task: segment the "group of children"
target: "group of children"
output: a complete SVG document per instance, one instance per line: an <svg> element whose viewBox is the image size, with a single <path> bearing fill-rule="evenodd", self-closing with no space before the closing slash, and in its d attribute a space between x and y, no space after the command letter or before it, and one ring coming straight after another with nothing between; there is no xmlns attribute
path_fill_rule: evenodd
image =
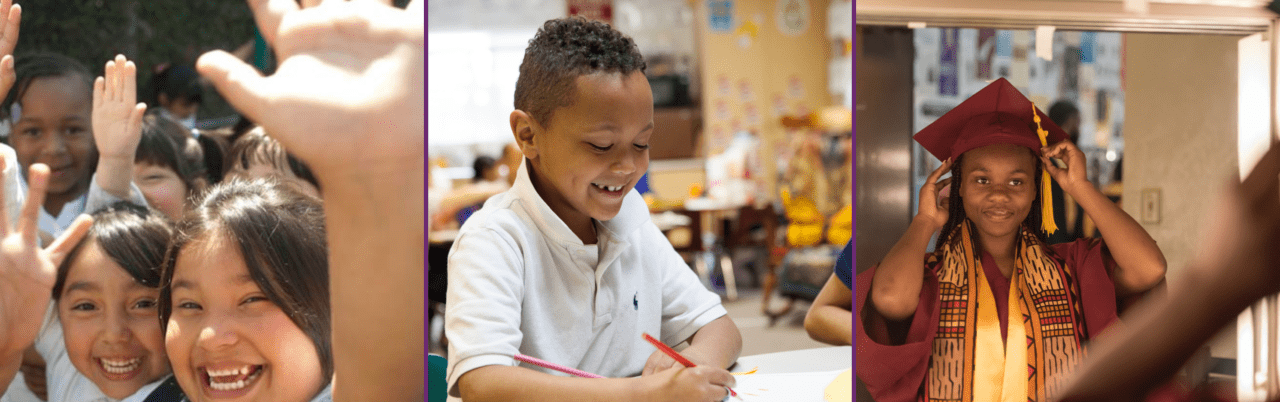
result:
<svg viewBox="0 0 1280 402"><path fill-rule="evenodd" d="M12 57L22 11L18 5L0 0L0 14L6 17L0 40L0 88L8 94L2 107L11 128L7 146L0 145L5 179L0 193L0 281L0 399L7 401L193 401L235 398L260 401L407 400L423 397L422 364L423 248L423 1L411 2L406 10L375 2L249 1L260 29L276 49L281 64L270 78L220 50L202 56L197 67L239 111L259 124L232 140L227 159L212 162L188 128L164 115L146 115L147 105L137 103L136 67L122 55L106 63L101 78L70 58L52 53Z"/></svg>

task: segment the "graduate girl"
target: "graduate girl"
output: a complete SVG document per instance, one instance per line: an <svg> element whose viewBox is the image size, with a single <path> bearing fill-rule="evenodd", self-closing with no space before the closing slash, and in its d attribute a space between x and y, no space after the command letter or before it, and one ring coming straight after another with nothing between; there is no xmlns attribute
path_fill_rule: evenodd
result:
<svg viewBox="0 0 1280 402"><path fill-rule="evenodd" d="M859 356L857 373L873 396L881 402L914 400L1017 401L1048 401L1059 389L1061 379L1084 357L1086 344L1117 319L1117 299L1147 291L1162 281L1166 262L1152 238L1129 216L1100 193L1086 178L1085 158L1064 133L1007 81L999 78L913 137L944 163L930 175L921 190L919 211L906 232L879 265L858 275L855 315ZM1055 245L1046 244L1045 233L1055 231L1048 188L1050 177L1078 202L1099 227L1103 237ZM933 253L925 253L935 232L938 236ZM1064 166L1056 166L1050 158L1060 159ZM951 177L938 180L949 169Z"/></svg>

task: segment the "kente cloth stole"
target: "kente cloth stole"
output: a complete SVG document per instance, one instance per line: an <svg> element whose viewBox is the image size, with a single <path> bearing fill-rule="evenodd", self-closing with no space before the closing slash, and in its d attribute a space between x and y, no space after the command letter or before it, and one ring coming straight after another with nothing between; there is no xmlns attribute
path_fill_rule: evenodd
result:
<svg viewBox="0 0 1280 402"><path fill-rule="evenodd" d="M953 234L940 257L930 257L927 263L934 265L939 282L940 316L929 368L925 397L931 401L998 401L1011 402L1046 401L1059 391L1060 383L1085 355L1081 343L1086 334L1074 275L1045 253L1045 246L1023 227L1016 251L1014 271L1010 279L1009 299L997 302L1008 303L1007 342L1002 341L999 316L995 298L984 273L981 258L974 248L971 223L966 220Z"/></svg>

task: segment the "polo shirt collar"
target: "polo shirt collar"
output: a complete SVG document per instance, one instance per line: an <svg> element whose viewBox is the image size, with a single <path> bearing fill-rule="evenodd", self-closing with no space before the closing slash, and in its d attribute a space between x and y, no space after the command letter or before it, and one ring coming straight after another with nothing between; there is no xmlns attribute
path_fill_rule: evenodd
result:
<svg viewBox="0 0 1280 402"><path fill-rule="evenodd" d="M528 200L531 207L531 217L543 233L551 237L558 243L568 246L584 246L582 242L550 207L533 186L529 172L529 161L524 159L517 172L517 176L512 188L519 199ZM619 212L612 220L600 222L597 227L602 229L596 243L603 243L614 239L620 242L626 236L650 220L648 208L643 199L633 188L624 198ZM609 232L606 236L603 232Z"/></svg>

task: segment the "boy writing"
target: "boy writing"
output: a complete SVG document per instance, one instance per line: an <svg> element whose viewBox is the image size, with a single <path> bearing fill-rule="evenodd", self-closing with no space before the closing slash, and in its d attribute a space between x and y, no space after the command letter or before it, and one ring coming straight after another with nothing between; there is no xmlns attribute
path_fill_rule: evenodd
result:
<svg viewBox="0 0 1280 402"><path fill-rule="evenodd" d="M450 255L445 333L450 341L448 378L450 395L470 401L612 400L723 400L734 381L725 368L737 359L742 337L715 295L705 289L651 221L643 199L631 189L646 171L653 130L652 92L643 73L645 64L633 41L605 24L578 18L548 20L531 41L521 66L510 123L524 159L512 189L491 198L461 229ZM533 366L514 367L517 353L608 377L604 379L566 378ZM689 342L682 354L698 365L687 369L641 340L641 333L653 334L669 346Z"/></svg>

